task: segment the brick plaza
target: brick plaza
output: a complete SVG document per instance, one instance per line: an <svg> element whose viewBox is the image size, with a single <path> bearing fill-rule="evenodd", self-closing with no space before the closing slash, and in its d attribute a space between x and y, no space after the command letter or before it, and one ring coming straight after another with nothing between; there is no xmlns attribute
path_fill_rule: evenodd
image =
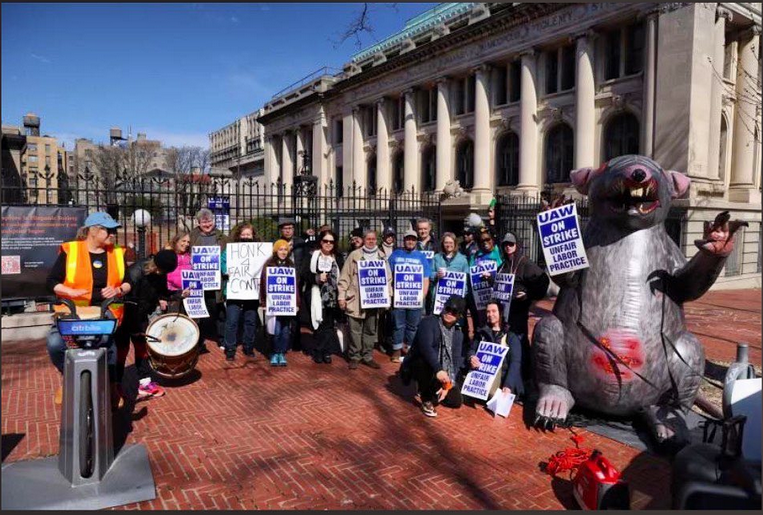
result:
<svg viewBox="0 0 763 515"><path fill-rule="evenodd" d="M183 385L167 385L167 396L134 405L132 401L115 422L116 442L143 443L148 449L157 489L157 499L124 507L130 509L560 509L576 507L567 473L555 479L545 474L540 467L554 453L572 445L570 429L546 433L525 427L522 406L515 406L508 420L495 417L478 405L457 410L439 409L437 419L424 418L413 399L414 387L403 387L395 374L397 366L377 353L382 369L349 371L345 362L335 359L332 365L316 365L302 353L289 353L289 367L272 369L260 353L253 361L238 354L234 363L226 362L221 350L208 344L212 353L201 356L196 374ZM44 341L2 344L2 428L4 461L26 460L57 454L60 408L53 403L53 393L61 381L46 354ZM749 342L751 361L761 369L761 290L713 292L686 306L687 324L704 344L708 361L733 362L737 340ZM584 447L600 449L630 483L634 509L670 508L670 462L581 429ZM540 316L553 302L544 300L533 312ZM130 366L126 378L136 379Z"/></svg>

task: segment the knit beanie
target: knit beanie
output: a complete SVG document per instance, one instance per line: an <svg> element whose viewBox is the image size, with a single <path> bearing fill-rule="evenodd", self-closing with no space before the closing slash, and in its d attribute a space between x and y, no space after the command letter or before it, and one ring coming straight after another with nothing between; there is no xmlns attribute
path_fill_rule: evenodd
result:
<svg viewBox="0 0 763 515"><path fill-rule="evenodd" d="M164 273L172 273L176 269L178 264L177 259L177 254L172 250L165 249L158 252L154 257L154 262L157 267Z"/></svg>

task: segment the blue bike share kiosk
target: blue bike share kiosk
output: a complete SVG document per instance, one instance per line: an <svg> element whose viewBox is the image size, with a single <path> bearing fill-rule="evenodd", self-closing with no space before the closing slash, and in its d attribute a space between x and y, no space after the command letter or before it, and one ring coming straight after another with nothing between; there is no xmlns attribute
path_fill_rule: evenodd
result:
<svg viewBox="0 0 763 515"><path fill-rule="evenodd" d="M79 509L99 509L155 499L155 486L146 448L142 444L125 445L115 457L112 432L111 407L106 349L100 346L116 332L117 322L107 308L113 300L104 301L99 319L80 319L72 302L63 300L72 313L59 317L56 323L61 336L75 342L77 347L67 350L64 371L64 393L61 419L59 456L12 463L2 466L2 509L68 510Z"/></svg>

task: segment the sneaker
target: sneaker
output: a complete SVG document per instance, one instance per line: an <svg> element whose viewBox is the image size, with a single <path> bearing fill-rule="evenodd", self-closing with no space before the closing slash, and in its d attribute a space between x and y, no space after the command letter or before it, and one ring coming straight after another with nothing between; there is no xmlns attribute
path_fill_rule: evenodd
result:
<svg viewBox="0 0 763 515"><path fill-rule="evenodd" d="M270 361L270 365L274 367L280 365L279 359L279 355L277 354L273 354L271 357Z"/></svg>
<svg viewBox="0 0 763 515"><path fill-rule="evenodd" d="M223 351L225 350L225 345L221 344L219 346L220 350L224 350Z"/></svg>
<svg viewBox="0 0 763 515"><path fill-rule="evenodd" d="M394 363L400 363L401 361L401 351L399 350L394 350L390 358L390 361Z"/></svg>
<svg viewBox="0 0 763 515"><path fill-rule="evenodd" d="M433 417L431 418L437 417L437 413L435 408L432 402L428 401L422 403L421 408L424 415L428 417Z"/></svg>
<svg viewBox="0 0 763 515"><path fill-rule="evenodd" d="M371 360L361 362L365 365L369 367L369 368L376 369L380 369L381 367L375 360L371 359Z"/></svg>
<svg viewBox="0 0 763 515"><path fill-rule="evenodd" d="M358 367L358 361L351 360L349 363L349 369L352 370L356 370Z"/></svg>
<svg viewBox="0 0 763 515"><path fill-rule="evenodd" d="M282 353L281 352L278 356L278 362L279 366L287 366L287 361L284 354Z"/></svg>
<svg viewBox="0 0 763 515"><path fill-rule="evenodd" d="M63 387L59 386L54 395L54 402L57 406L62 404L63 391Z"/></svg>
<svg viewBox="0 0 763 515"><path fill-rule="evenodd" d="M332 362L332 358L330 354L327 354L323 356L323 362L326 364L331 364Z"/></svg>

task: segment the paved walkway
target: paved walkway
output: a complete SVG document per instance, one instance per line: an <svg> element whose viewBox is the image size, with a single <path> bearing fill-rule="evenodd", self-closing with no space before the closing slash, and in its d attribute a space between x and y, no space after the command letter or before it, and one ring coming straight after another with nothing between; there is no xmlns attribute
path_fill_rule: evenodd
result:
<svg viewBox="0 0 763 515"><path fill-rule="evenodd" d="M396 366L377 353L383 369L349 371L343 361L317 366L301 353L290 353L287 369L271 369L263 357L226 362L220 349L211 347L212 353L202 356L195 376L185 385L167 386L167 396L134 406L132 415L122 414L117 423L117 442L142 443L148 448L157 487L157 500L125 507L131 509L542 509L575 508L567 476L553 479L541 471L541 465L554 453L572 445L568 429L544 434L524 426L522 408L516 405L508 420L494 418L482 408L466 406L459 410L440 409L438 419L424 418L412 402L413 390L402 387L395 375ZM45 352L44 342L2 345L2 410L3 458L13 461L57 454L60 411L53 403L53 393L60 381ZM761 325L760 290L712 294L687 307L688 323L707 344L709 357L729 361L734 358L735 339L743 337L756 347L752 358L760 365ZM670 508L668 460L644 453L581 429L585 447L600 449L630 481L634 508Z"/></svg>

